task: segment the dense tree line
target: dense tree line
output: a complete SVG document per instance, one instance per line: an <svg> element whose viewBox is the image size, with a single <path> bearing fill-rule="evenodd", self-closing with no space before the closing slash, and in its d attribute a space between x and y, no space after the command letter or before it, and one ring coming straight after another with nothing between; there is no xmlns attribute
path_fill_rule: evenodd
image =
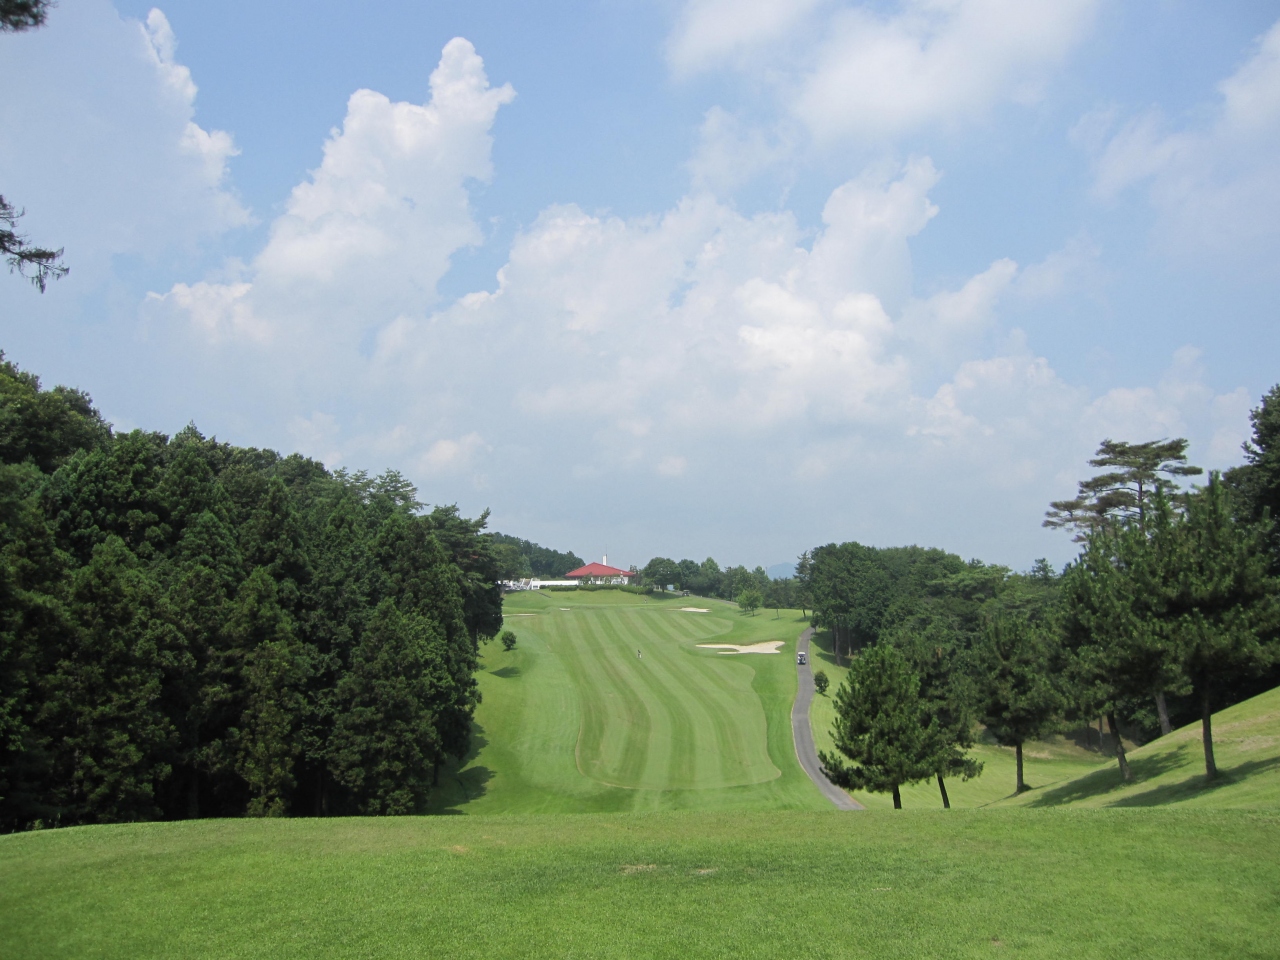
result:
<svg viewBox="0 0 1280 960"><path fill-rule="evenodd" d="M663 557L655 557L637 572L636 585L660 589L672 587L700 596L736 601L746 600L748 605L773 609L807 609L808 600L801 590L799 581L795 578L771 578L761 565L751 570L743 565L723 568L711 557L700 563L686 559L677 562Z"/></svg>
<svg viewBox="0 0 1280 960"><path fill-rule="evenodd" d="M1131 779L1120 728L1162 736L1177 722L1201 721L1206 777L1216 777L1211 718L1214 711L1280 683L1280 554L1272 512L1280 498L1280 387L1273 389L1253 413L1254 439L1246 447L1246 465L1185 491L1171 481L1203 474L1186 462L1184 439L1134 444L1105 440L1091 465L1108 471L1081 483L1076 499L1051 503L1046 525L1073 530L1083 549L1059 576L1042 560L1026 575L918 547L878 549L854 543L829 544L801 557L800 586L812 599L815 625L829 628L837 655L852 654L849 676L836 695L835 753L822 758L834 782L892 793L899 806L899 786L936 776L946 806L946 775L972 776L980 771L968 757L976 722L1017 753L1016 791L1023 791L1022 744L1056 728L1105 716L1123 778Z"/></svg>
<svg viewBox="0 0 1280 960"><path fill-rule="evenodd" d="M59 387L49 390L0 355L0 827L253 814L399 814L421 809L443 762L466 754L475 704L477 645L502 627L497 565L483 518L466 520L451 506L424 512L413 487L393 471L378 477L329 471L310 459L216 442L190 427L172 437L140 431L113 433L83 393Z"/></svg>
<svg viewBox="0 0 1280 960"><path fill-rule="evenodd" d="M499 565L501 580L516 580L537 577L552 579L562 578L565 574L584 565L584 561L572 552L559 552L524 539L501 533L495 533L491 535L495 557Z"/></svg>

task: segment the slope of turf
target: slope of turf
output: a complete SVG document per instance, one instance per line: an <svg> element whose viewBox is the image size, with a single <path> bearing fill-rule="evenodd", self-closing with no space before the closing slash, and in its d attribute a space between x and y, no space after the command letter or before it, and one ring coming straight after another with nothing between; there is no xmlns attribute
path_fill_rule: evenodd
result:
<svg viewBox="0 0 1280 960"><path fill-rule="evenodd" d="M1205 781L1199 722L1138 748L1125 742L1135 779L1125 785L1114 758L1057 735L1024 746L1025 778L1031 790L1015 797L1015 751L997 745L988 737L976 745L972 755L985 764L981 776L970 781L948 780L948 791L953 807L1012 806L1147 806L1179 804L1220 808L1280 809L1280 687L1214 714L1215 754L1221 775L1212 785ZM832 751L830 730L835 718L832 696L848 669L835 664L828 635L819 633L812 646L814 669L823 669L832 680L828 697L815 697L810 717L817 749ZM902 788L903 803L906 808L934 808L942 806L936 783L927 781ZM851 793L868 808L890 808L893 802L887 794Z"/></svg>
<svg viewBox="0 0 1280 960"><path fill-rule="evenodd" d="M1002 804L1041 806L1063 805L1124 807L1175 804L1188 806L1280 810L1280 687L1216 713L1212 722L1218 777L1212 784L1205 779L1200 723L1190 724L1129 753L1134 780L1125 784L1114 760L1088 774L1005 800Z"/></svg>
<svg viewBox="0 0 1280 960"><path fill-rule="evenodd" d="M931 957L1128 958L1275 957L1280 938L1280 815L1245 811L1170 810L991 810L841 813L653 814L196 822L79 828L0 837L0 951L7 960L62 958L506 958L529 957L658 958Z"/></svg>
<svg viewBox="0 0 1280 960"><path fill-rule="evenodd" d="M509 594L504 601L505 625L519 636L516 649L507 653L496 642L486 646L479 678L483 700L476 713L476 750L462 769L447 776L436 808L475 813L571 812L670 809L824 809L826 802L796 763L788 722L795 691L794 641L806 625L796 612L747 617L732 604L696 598L648 598L620 591L540 592ZM769 640L785 641L781 653L724 655L699 643L752 644ZM690 612L680 607L705 608L707 613Z"/></svg>
<svg viewBox="0 0 1280 960"><path fill-rule="evenodd" d="M1024 775L1026 782L1034 787L1050 788L1114 764L1114 760L1095 749L1087 749L1058 735L1024 746ZM982 775L967 782L954 778L946 782L952 807L967 808L984 806L1013 796L1016 784L1016 759L1013 749L1002 747L987 737L975 746L972 755L984 764ZM815 743L820 751L834 751L830 731L835 719L833 695L847 673L847 667L837 665L831 651L829 634L819 632L812 644L814 669L823 669L832 681L827 696L815 696L810 716ZM933 809L941 807L940 793L934 781L905 785L900 792L906 809ZM868 808L893 808L891 795L855 791L851 794Z"/></svg>

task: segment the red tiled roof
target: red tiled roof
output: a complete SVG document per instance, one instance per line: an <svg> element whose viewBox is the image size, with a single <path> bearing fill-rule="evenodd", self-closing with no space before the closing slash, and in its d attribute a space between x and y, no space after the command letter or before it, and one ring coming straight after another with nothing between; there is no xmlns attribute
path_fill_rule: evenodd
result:
<svg viewBox="0 0 1280 960"><path fill-rule="evenodd" d="M631 571L626 571L599 563L593 562L565 574L565 579L572 579L594 577L615 577L619 576L628 577L632 576Z"/></svg>

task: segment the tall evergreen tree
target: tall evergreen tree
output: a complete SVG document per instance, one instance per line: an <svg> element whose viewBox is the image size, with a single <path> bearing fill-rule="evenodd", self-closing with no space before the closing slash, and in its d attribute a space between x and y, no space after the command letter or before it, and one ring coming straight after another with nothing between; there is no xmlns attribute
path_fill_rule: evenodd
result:
<svg viewBox="0 0 1280 960"><path fill-rule="evenodd" d="M1271 523L1245 523L1236 518L1219 475L1213 472L1207 487L1188 498L1186 516L1159 537L1166 565L1165 625L1201 706L1203 746L1207 779L1218 776L1213 749L1211 717L1225 687L1239 676L1259 673L1275 662L1277 656L1276 631L1280 624L1280 584L1270 573L1266 545Z"/></svg>
<svg viewBox="0 0 1280 960"><path fill-rule="evenodd" d="M883 645L866 649L852 659L849 672L835 695L836 720L831 733L838 754L819 754L824 770L833 783L849 788L891 793L895 809L902 809L900 786L932 777L940 766L939 759L942 736L920 693L920 681L906 657L893 646Z"/></svg>
<svg viewBox="0 0 1280 960"><path fill-rule="evenodd" d="M985 627L982 641L975 651L976 675L981 686L981 716L988 730L1001 745L1014 747L1016 752L1016 794L1026 791L1023 758L1024 742L1040 736L1050 728L1062 705L1062 699L1052 680L1055 673L1054 648L1049 629L1018 616L998 616L990 619Z"/></svg>
<svg viewBox="0 0 1280 960"><path fill-rule="evenodd" d="M1065 527L1076 531L1076 540L1082 543L1088 531L1120 522L1135 521L1141 526L1145 523L1147 507L1156 491L1177 478L1201 475L1202 468L1187 464L1187 439L1178 438L1138 443L1104 440L1089 465L1109 471L1080 482L1076 498L1051 503L1043 525L1047 527Z"/></svg>

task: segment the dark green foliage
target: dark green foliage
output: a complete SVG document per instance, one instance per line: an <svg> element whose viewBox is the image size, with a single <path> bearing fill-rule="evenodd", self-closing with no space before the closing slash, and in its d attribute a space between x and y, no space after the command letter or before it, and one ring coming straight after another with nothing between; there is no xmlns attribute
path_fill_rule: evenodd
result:
<svg viewBox="0 0 1280 960"><path fill-rule="evenodd" d="M736 601L741 609L750 615L754 616L755 612L763 604L763 597L761 591L754 587L748 587L741 592L736 599Z"/></svg>
<svg viewBox="0 0 1280 960"><path fill-rule="evenodd" d="M1280 624L1280 584L1269 573L1267 542L1271 523L1243 523L1233 516L1232 506L1219 476L1214 473L1207 487L1188 498L1185 516L1154 537L1165 569L1163 624L1183 671L1201 704L1206 774L1211 780L1216 776L1210 720L1213 711L1224 706L1222 693L1236 678L1262 672L1277 659L1276 631Z"/></svg>
<svg viewBox="0 0 1280 960"><path fill-rule="evenodd" d="M504 651L511 651L517 646L517 638L515 632L508 630L504 630L500 636L500 640Z"/></svg>
<svg viewBox="0 0 1280 960"><path fill-rule="evenodd" d="M1079 483L1076 499L1051 502L1043 525L1052 528L1066 527L1077 531L1076 540L1082 543L1089 531L1128 521L1143 525L1150 498L1176 478L1201 475L1204 471L1199 467L1188 465L1186 456L1187 440L1180 438L1138 443L1120 442L1104 439L1089 466L1110 470Z"/></svg>
<svg viewBox="0 0 1280 960"><path fill-rule="evenodd" d="M1280 383L1263 396L1260 406L1252 411L1253 439L1244 446L1246 464L1228 471L1223 478L1225 483L1236 494L1238 507L1246 519L1258 521L1268 518L1273 521L1269 541L1275 567L1280 568L1280 523L1273 523L1280 520Z"/></svg>
<svg viewBox="0 0 1280 960"><path fill-rule="evenodd" d="M852 660L848 676L835 695L836 721L832 731L834 744L841 755L819 754L825 771L834 783L849 788L892 793L896 810L901 808L900 786L931 777L939 767L939 732L920 693L920 679L905 656L891 645L867 648Z"/></svg>
<svg viewBox="0 0 1280 960"><path fill-rule="evenodd" d="M51 3L47 0L0 0L0 32L16 32L41 26L45 22Z"/></svg>
<svg viewBox="0 0 1280 960"><path fill-rule="evenodd" d="M414 488L398 474L331 473L305 458L219 444L189 427L172 438L140 431L114 436L79 391L41 389L37 378L0 362L0 827L204 816L413 812L421 807L442 762L466 754L477 695L477 643L502 627L496 558L483 524L445 506L423 516Z"/></svg>
<svg viewBox="0 0 1280 960"><path fill-rule="evenodd" d="M518 579L532 577L559 579L567 573L584 565L584 561L572 552L562 553L514 536L494 532L492 536L496 554L504 569L503 579Z"/></svg>
<svg viewBox="0 0 1280 960"><path fill-rule="evenodd" d="M813 679L816 692L820 695L825 696L830 682L826 673L822 669L813 673Z"/></svg>
<svg viewBox="0 0 1280 960"><path fill-rule="evenodd" d="M362 814L407 814L418 809L430 789L433 770L445 755L445 745L434 722L434 710L447 702L450 679L443 669L445 641L438 626L423 616L401 613L393 602L385 599L373 614L334 693L337 718L329 749L333 778L346 789L355 809Z"/></svg>
<svg viewBox="0 0 1280 960"><path fill-rule="evenodd" d="M998 743L1015 748L1017 756L1016 793L1026 790L1023 774L1022 744L1047 732L1062 708L1063 700L1053 680L1061 673L1055 636L1049 628L1017 615L994 616L986 624L982 641L974 652L981 718Z"/></svg>
<svg viewBox="0 0 1280 960"><path fill-rule="evenodd" d="M39 378L16 367L0 353L0 462L10 464L31 461L43 472L51 472L77 450L89 450L103 445L108 439L109 429L84 393L59 386L50 391L42 390Z"/></svg>

